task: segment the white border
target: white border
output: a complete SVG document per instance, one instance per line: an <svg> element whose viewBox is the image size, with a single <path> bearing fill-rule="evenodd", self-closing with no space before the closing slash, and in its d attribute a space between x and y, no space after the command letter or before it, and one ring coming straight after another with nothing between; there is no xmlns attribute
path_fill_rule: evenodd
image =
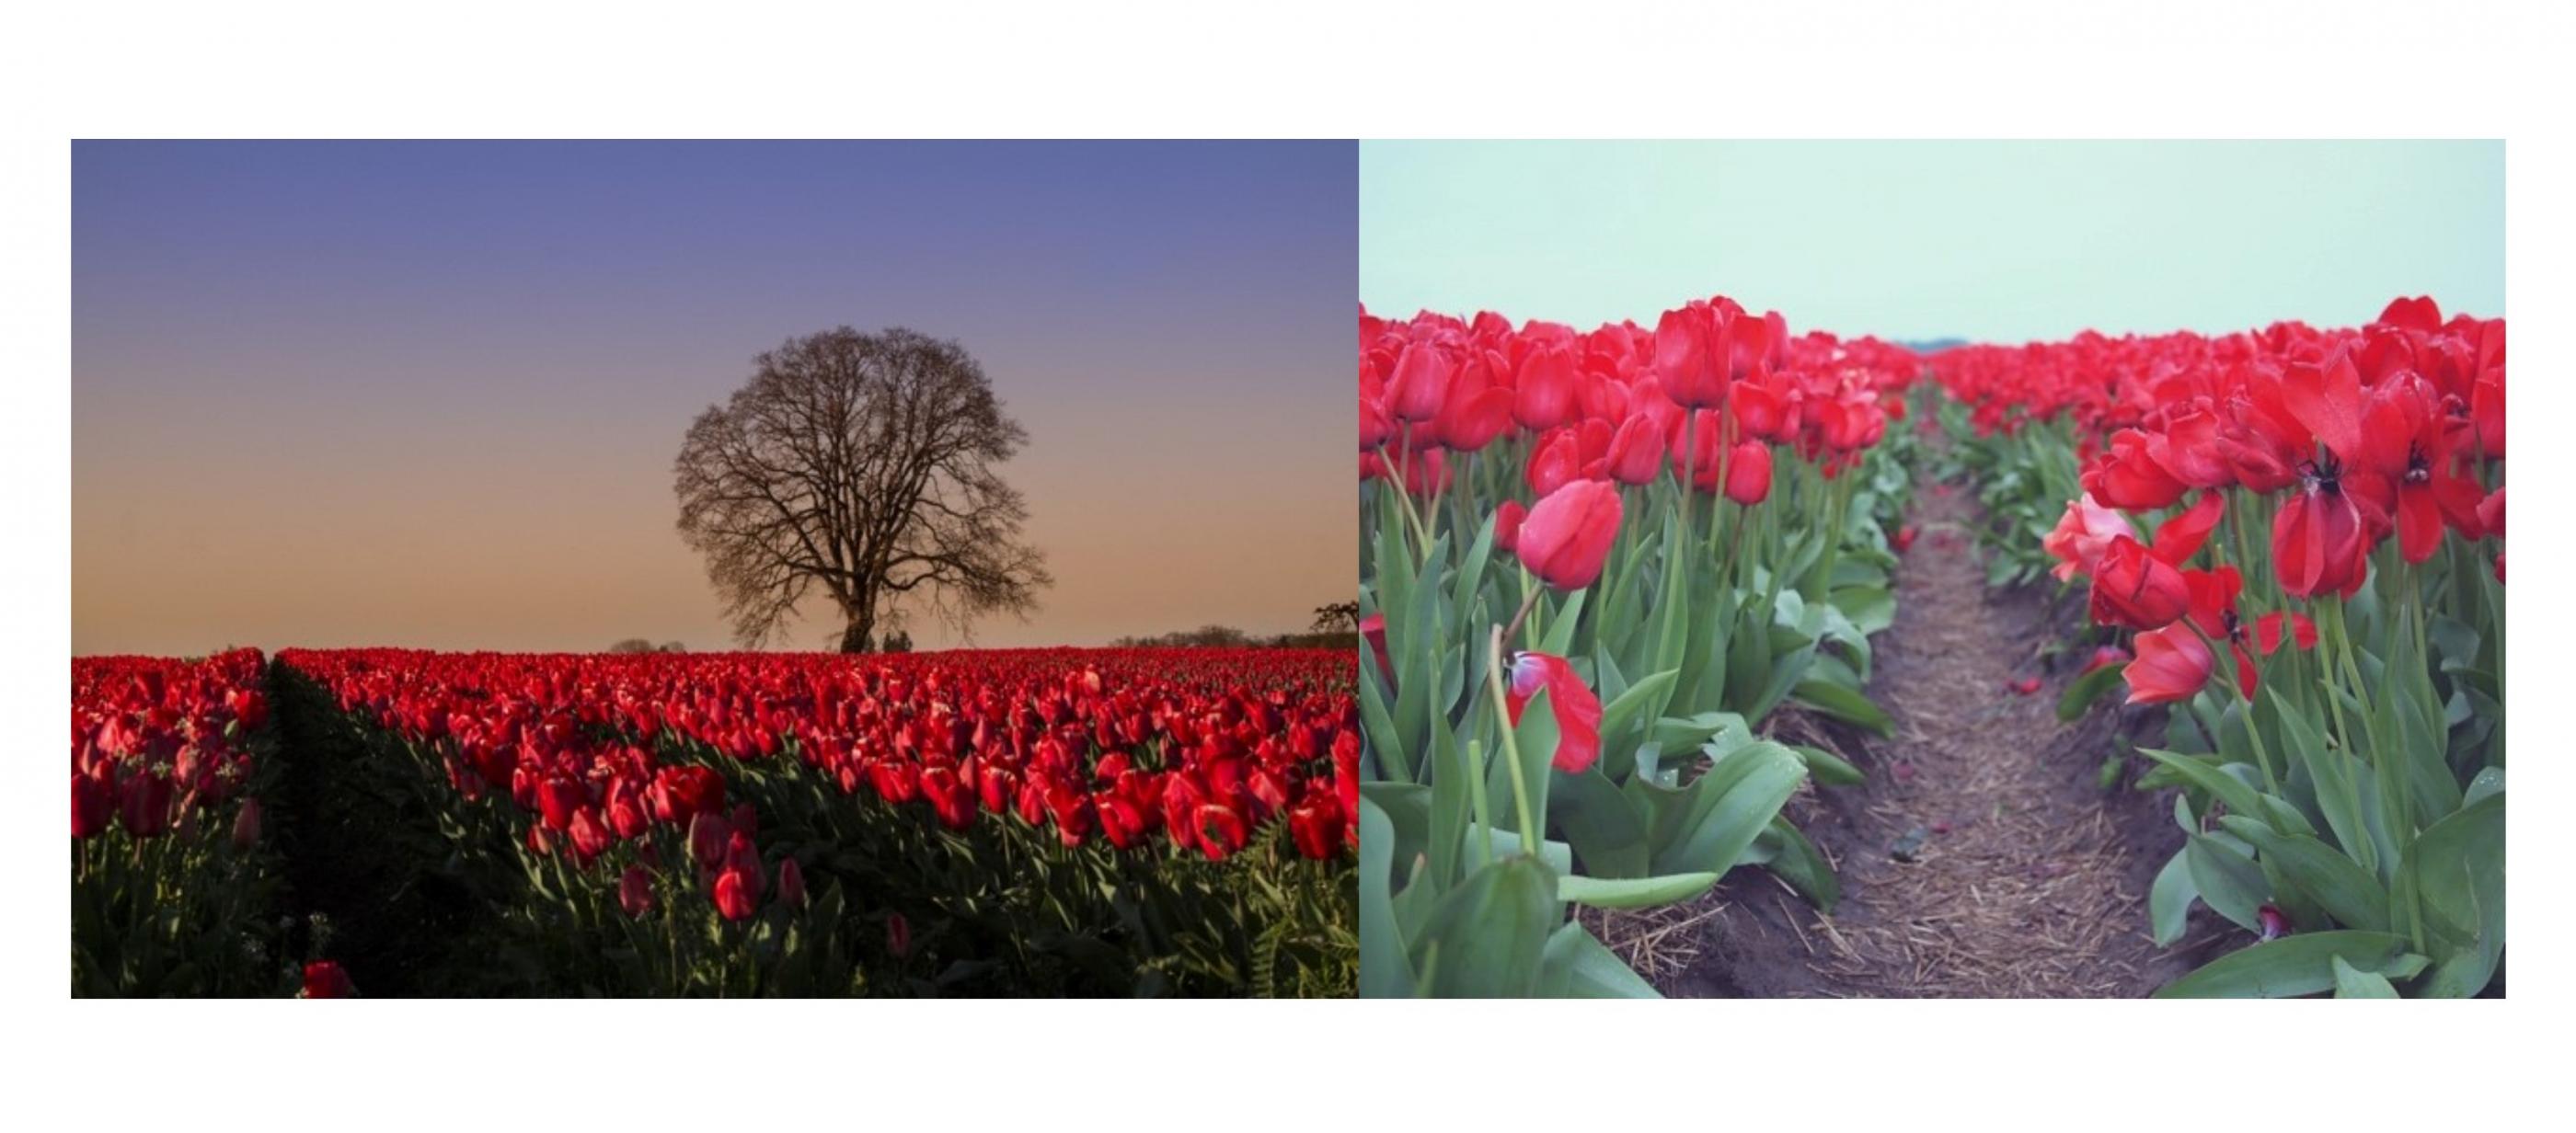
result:
<svg viewBox="0 0 2576 1133"><path fill-rule="evenodd" d="M33 775L62 741L68 595L68 161L72 136L334 136L2502 136L2508 140L2508 302L2519 311L2524 500L2514 578L2522 688L2559 688L2566 622L2543 602L2566 591L2565 467L2548 448L2567 405L2567 141L2540 96L2563 83L2567 15L2500 4L2166 2L2116 12L2068 3L1353 3L1253 6L1160 1L1109 6L986 2L892 7L453 3L407 10L330 4L28 6L12 14L0 55L11 132L0 182L0 408L25 428L5 452L12 518L5 680L10 859L26 871L7 948L13 1080L33 1086L39 1126L146 1112L232 1125L280 1115L409 1125L460 1113L534 1120L767 1122L800 1111L850 1124L1289 1127L1623 1122L2145 1126L2489 1117L2537 1100L2539 1051L2565 995L2564 850L2526 821L2513 999L2358 1020L2343 1006L2092 1004L930 1004L926 1005L68 1004L63 995L60 781ZM2555 730L2529 697L2516 736L2526 816L2567 805Z"/></svg>

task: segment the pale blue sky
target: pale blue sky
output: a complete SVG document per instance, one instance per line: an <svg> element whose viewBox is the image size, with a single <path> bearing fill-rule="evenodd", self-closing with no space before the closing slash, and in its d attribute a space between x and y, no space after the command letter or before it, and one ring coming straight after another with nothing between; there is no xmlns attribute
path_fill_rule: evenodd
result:
<svg viewBox="0 0 2576 1133"><path fill-rule="evenodd" d="M1908 339L1955 336L1992 342L2064 337L2079 331L2235 330L2293 317L2324 325L2356 325L2398 294L2432 294L2446 311L2504 315L2504 146L2502 142L1362 142L1360 296L1374 314L1403 317L1423 308L1466 315L1480 309L1587 326L1628 317L1649 325L1664 308L1717 292L1784 313L1794 327Z"/></svg>

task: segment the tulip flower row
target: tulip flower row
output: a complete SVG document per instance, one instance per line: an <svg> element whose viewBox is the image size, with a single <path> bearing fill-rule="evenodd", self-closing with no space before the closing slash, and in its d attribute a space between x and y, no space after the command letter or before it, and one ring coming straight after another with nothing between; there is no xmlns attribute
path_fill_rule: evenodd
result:
<svg viewBox="0 0 2576 1133"><path fill-rule="evenodd" d="M1345 658L1323 652L1049 650L851 658L771 655L514 656L371 650L285 655L375 749L398 749L458 818L460 843L515 848L532 893L558 907L530 936L540 945L605 932L643 960L650 992L823 993L939 990L913 974L987 978L986 990L1252 990L1257 974L1291 987L1329 968L1336 875L1343 876L1358 747ZM1122 929L1119 911L1198 915L1224 902L1233 912ZM1236 899L1251 891L1281 894L1282 909ZM670 932L669 918L693 919L704 932ZM579 959L553 955L536 967L558 972ZM865 940L827 958L797 952ZM1104 938L1127 946L1116 958L1099 956Z"/></svg>
<svg viewBox="0 0 2576 1133"><path fill-rule="evenodd" d="M2504 321L2442 316L2432 299L2399 299L2362 328L2320 331L2295 322L2214 338L2189 334L1951 350L1931 362L1991 480L2007 474L2064 491L2058 523L2043 534L2009 520L1994 533L2010 557L2041 556L2061 582L2085 587L2094 631L2127 638L2130 660L2076 680L2064 705L2072 712L2119 680L2130 704L2170 706L2165 748L2141 750L2158 768L2143 784L2186 786L2186 845L2156 882L2151 911L2158 940L2179 939L2190 906L2203 903L2261 940L2177 982L2172 994L2343 992L2472 995L2499 984L2503 945Z"/></svg>
<svg viewBox="0 0 2576 1133"><path fill-rule="evenodd" d="M1892 620L1890 523L1908 499L1901 429L1914 355L1876 340L1790 333L1779 313L1757 314L1722 296L1666 311L1651 330L1629 322L1581 332L1565 325L1423 314L1401 322L1360 314L1359 407L1364 553L1360 835L1363 992L1370 994L1652 994L1568 912L1569 905L1624 907L1691 899L1737 864L1762 864L1823 907L1838 896L1830 865L1778 812L1804 781L1851 781L1858 773L1829 752L1756 738L1767 717L1785 703L1868 730L1888 721L1861 693L1871 662L1870 636Z"/></svg>
<svg viewBox="0 0 2576 1133"><path fill-rule="evenodd" d="M261 995L290 993L298 980L275 930L272 899L281 871L264 827L263 798L277 777L263 656L245 648L201 660L118 657L76 658L72 664L72 977L74 995Z"/></svg>

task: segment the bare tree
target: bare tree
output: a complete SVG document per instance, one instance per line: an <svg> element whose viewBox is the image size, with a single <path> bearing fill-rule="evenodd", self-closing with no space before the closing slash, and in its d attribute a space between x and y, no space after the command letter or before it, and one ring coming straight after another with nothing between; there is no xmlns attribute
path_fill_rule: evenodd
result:
<svg viewBox="0 0 2576 1133"><path fill-rule="evenodd" d="M980 366L958 345L897 327L871 336L845 327L790 341L756 358L754 376L722 406L711 406L691 425L674 467L680 534L702 554L740 643L754 648L775 637L817 587L844 619L838 647L846 653L864 650L879 622L918 609L967 632L977 615L1032 612L1038 591L1052 583L1041 552L1020 541L1027 510L1023 496L994 471L1026 444L1027 432L1004 412Z"/></svg>

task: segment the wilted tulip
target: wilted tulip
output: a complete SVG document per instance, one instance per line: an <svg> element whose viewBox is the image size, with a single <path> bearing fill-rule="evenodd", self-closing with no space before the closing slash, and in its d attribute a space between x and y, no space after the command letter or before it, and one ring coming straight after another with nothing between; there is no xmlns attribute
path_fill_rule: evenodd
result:
<svg viewBox="0 0 2576 1133"><path fill-rule="evenodd" d="M1599 727L1602 711L1597 695L1577 677L1563 658L1536 652L1522 652L1512 660L1506 693L1508 716L1516 726L1527 703L1545 690L1558 727L1557 750L1546 754L1555 768L1572 774L1587 770L1599 758Z"/></svg>

